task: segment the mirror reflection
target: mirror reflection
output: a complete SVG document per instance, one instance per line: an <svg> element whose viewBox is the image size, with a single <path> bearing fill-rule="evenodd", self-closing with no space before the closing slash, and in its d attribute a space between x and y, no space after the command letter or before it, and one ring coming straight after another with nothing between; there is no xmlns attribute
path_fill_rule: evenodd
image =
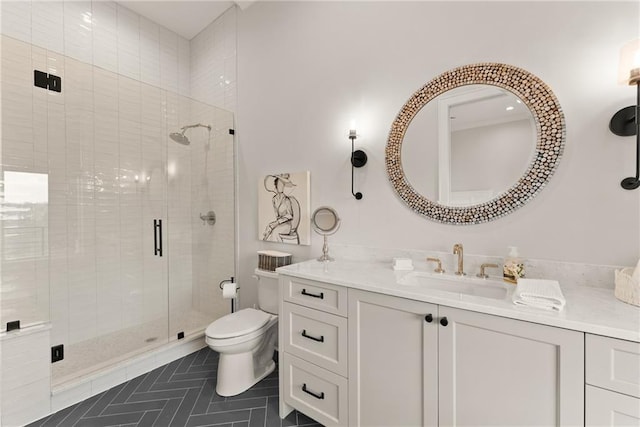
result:
<svg viewBox="0 0 640 427"><path fill-rule="evenodd" d="M426 104L416 115L409 125L404 137L401 152L402 165L408 181L417 192L441 205L459 207L476 205L492 200L515 184L528 168L536 149L537 132L533 115L520 98L507 90L494 86L477 84L458 87L441 94Z"/></svg>

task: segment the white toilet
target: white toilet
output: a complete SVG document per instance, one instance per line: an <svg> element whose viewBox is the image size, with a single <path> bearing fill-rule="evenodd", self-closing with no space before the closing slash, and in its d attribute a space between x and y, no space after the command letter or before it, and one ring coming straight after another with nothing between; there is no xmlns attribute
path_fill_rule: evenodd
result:
<svg viewBox="0 0 640 427"><path fill-rule="evenodd" d="M219 354L216 392L222 396L234 396L245 391L275 370L273 355L277 343L278 285L278 273L255 269L255 274L258 281L258 302L261 310L246 308L227 315L215 321L208 326L205 333L207 345Z"/></svg>

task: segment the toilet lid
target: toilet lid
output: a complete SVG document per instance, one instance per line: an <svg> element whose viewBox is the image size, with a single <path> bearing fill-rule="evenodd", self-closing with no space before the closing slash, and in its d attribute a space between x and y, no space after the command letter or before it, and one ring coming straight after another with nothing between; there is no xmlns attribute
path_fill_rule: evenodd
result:
<svg viewBox="0 0 640 427"><path fill-rule="evenodd" d="M259 329L267 323L271 317L268 313L251 308L246 308L234 313L226 315L210 324L205 331L207 337L220 339L236 337L251 333Z"/></svg>

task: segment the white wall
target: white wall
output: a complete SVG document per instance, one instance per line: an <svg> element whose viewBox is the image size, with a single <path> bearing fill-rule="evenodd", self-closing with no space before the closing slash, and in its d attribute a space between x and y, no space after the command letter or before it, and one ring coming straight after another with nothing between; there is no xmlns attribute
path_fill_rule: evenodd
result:
<svg viewBox="0 0 640 427"><path fill-rule="evenodd" d="M624 191L618 182L635 171L633 138L622 139L608 132L608 122L615 111L634 102L635 90L617 84L618 51L625 42L638 36L638 3L628 2L258 2L238 15L238 93L240 281L248 282L256 261L255 250L266 248L294 251L296 262L320 254L320 238L314 235L313 246L297 248L257 241L257 178L265 173L310 170L312 208L325 204L335 207L343 219L341 229L329 241L358 245L450 251L455 242L462 242L469 254L504 255L508 245L517 245L524 257L597 264L634 265L640 255L640 191ZM566 147L559 168L545 189L531 202L508 217L486 224L470 226L439 225L414 213L398 199L387 179L384 162L384 147L391 122L412 93L436 75L457 66L478 62L503 62L524 68L538 76L553 89L565 113L567 129ZM365 195L360 202L351 197L348 130L351 119L356 119L361 136L356 144L367 151L370 163L356 172L356 189ZM243 306L255 302L254 289L244 286Z"/></svg>

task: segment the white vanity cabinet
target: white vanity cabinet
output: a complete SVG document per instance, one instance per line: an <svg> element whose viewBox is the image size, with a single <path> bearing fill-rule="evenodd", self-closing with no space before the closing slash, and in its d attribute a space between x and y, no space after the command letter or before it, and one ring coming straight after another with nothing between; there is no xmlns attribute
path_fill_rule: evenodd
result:
<svg viewBox="0 0 640 427"><path fill-rule="evenodd" d="M586 334L585 344L586 348L586 388L585 392L586 406L585 426L640 426L640 343L633 342L590 334Z"/></svg>
<svg viewBox="0 0 640 427"><path fill-rule="evenodd" d="M339 425L348 425L347 336L347 288L325 283L286 276L281 276L279 281L281 298L280 305L279 333L280 365L280 414L283 418L294 408L313 418L326 426Z"/></svg>
<svg viewBox="0 0 640 427"><path fill-rule="evenodd" d="M583 425L584 349L582 333L395 297L349 289L349 352L350 426L511 425Z"/></svg>
<svg viewBox="0 0 640 427"><path fill-rule="evenodd" d="M438 305L350 289L349 294L349 372L350 408L349 425L356 426L436 426L438 422Z"/></svg>
<svg viewBox="0 0 640 427"><path fill-rule="evenodd" d="M453 308L439 306L438 352L439 356L439 425L482 425L537 426L548 425L575 426L584 424L584 334L579 332Z"/></svg>

